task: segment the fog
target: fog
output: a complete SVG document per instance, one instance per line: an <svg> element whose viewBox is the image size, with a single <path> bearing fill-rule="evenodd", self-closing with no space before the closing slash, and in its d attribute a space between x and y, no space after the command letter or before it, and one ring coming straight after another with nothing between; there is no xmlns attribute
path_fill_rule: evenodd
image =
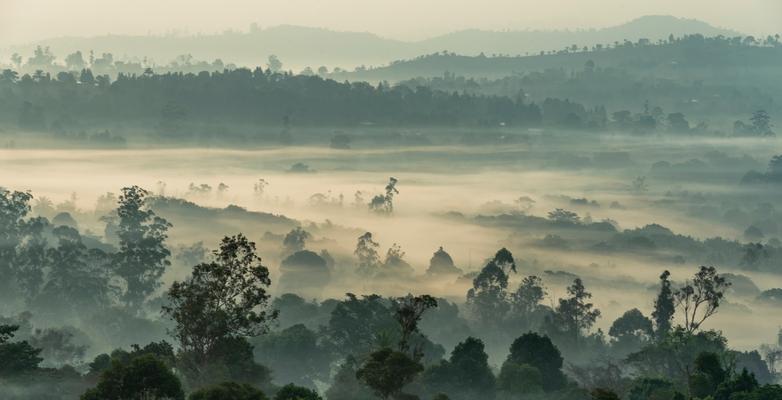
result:
<svg viewBox="0 0 782 400"><path fill-rule="evenodd" d="M782 5L776 1L509 1L317 1L132 2L80 0L69 2L0 0L0 399L5 400L700 400L769 400L782 398L782 159L779 122L782 87Z"/></svg>
<svg viewBox="0 0 782 400"><path fill-rule="evenodd" d="M595 304L604 312L597 326L605 330L630 306L651 312L655 281L662 270L669 269L678 281L694 271L690 262L683 265L629 253L607 254L548 248L538 243L550 230L500 227L446 216L451 211L466 216L519 212L515 200L525 195L535 202L523 212L543 217L555 208L571 209L596 221L612 219L620 229L633 229L657 223L677 233L701 240L714 237L743 240L744 226L700 215L677 201L663 205L656 203L672 191L690 191L708 199L701 207L731 203L750 208L764 202L780 207L776 194L758 196L754 190L739 185L738 178L711 180L699 176L649 177L649 190L639 194L628 188L635 177L649 175L651 164L658 161L682 162L715 151L732 158L752 153L760 165L773 154L777 140L688 138L642 139L626 136L606 136L589 142L564 143L554 134L537 136L528 144L502 147L484 146L470 147L442 146L339 150L319 148L211 149L48 150L0 150L2 180L6 186L31 191L37 197L49 197L55 204L75 200L76 211L89 216L99 196L116 191L126 183L136 184L169 197L184 198L204 207L222 208L232 205L294 219L314 234L312 249L326 248L339 259L351 259L356 237L365 230L373 233L381 254L394 243L399 244L418 275L423 275L433 252L442 245L465 272L477 272L496 249L507 246L524 265L511 282L530 274L546 276L545 270L564 271L581 276L593 291ZM264 242L263 233L286 234L290 227L181 217L158 212L174 224L169 234L172 247L201 241L208 247L222 236L242 232L260 243L261 253L275 277L279 277L278 244ZM773 310L745 298L729 298L730 305L709 323L722 330L735 348L751 350L759 343L772 342L779 321L766 315ZM338 298L345 292L394 295L424 291L462 304L470 282L466 280L453 285L421 278L398 282L360 282L344 276L319 292L319 299ZM589 157L607 152L627 152L626 165L574 168L550 164L551 153L561 155L580 154ZM354 194L359 190L365 199L381 192L389 175L399 179L393 217L372 214L363 203L355 204ZM736 265L715 265L723 272L735 272L750 277L762 291L782 286L782 276L768 273L742 270ZM563 294L568 280L548 282L550 303ZM227 185L225 192L193 193L190 184ZM79 219L82 229L101 233L103 224L95 218ZM186 277L189 272L185 266L177 266L164 275L167 282ZM741 176L745 171L730 165L718 165L720 176ZM305 163L313 172L297 173L288 171L293 163ZM260 197L252 188L259 178L269 183ZM600 205L578 206L569 199L586 198ZM327 196L316 204L310 197L318 192ZM203 229L207 226L220 226L223 230ZM614 201L622 207L607 207Z"/></svg>

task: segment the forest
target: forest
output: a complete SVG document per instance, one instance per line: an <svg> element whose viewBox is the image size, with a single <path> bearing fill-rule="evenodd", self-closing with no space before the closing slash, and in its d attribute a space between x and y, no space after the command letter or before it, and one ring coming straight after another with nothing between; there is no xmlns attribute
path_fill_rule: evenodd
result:
<svg viewBox="0 0 782 400"><path fill-rule="evenodd" d="M725 136L765 136L773 134L769 116L781 111L774 97L778 91L773 66L782 60L778 38L771 36L762 41L751 37L724 38L693 35L653 43L645 41L598 45L583 49L568 49L537 56L460 56L445 52L366 71L359 69L351 73L306 68L300 73L286 72L277 56L270 56L266 67L240 67L217 60L211 63L197 62L186 56L179 57L159 73L141 63L130 69L109 54L86 60L80 51L66 56L64 68L54 63L55 56L50 49L38 47L26 61L18 54L11 68L3 70L0 82L0 125L28 130L105 147L125 146L132 135L159 142L172 141L272 144L292 144L297 132L317 128L348 129L457 127L471 129L537 128L581 131L691 134ZM299 144L310 143L325 133L301 132ZM500 68L500 78L481 78L484 69ZM694 72L706 62L710 65L708 71Z"/></svg>
<svg viewBox="0 0 782 400"><path fill-rule="evenodd" d="M172 3L154 4L156 17L212 29L192 34L141 32L142 23L124 24L147 0L115 13L75 0L62 13L71 19L42 19L25 28L21 11L1 21L17 38L0 38L0 400L782 400L782 153L779 136L782 48L779 35L761 30L735 29L684 18L646 15L622 24L606 24L623 15L606 0L589 0L602 6L570 13L594 21L590 28L492 28L458 25L444 33L419 32L405 39L382 36L345 21L380 21L320 5L284 18L285 4L212 9L192 1L186 12L166 13ZM413 32L428 3L397 13L372 15ZM237 31L238 11L252 9L268 18L291 19L278 27L251 23L249 31ZM554 1L509 11L508 18L541 18ZM456 1L428 18L432 26L467 6ZM13 1L17 10L60 10L61 5L32 6ZM329 14L319 27L288 25ZM755 10L749 5L720 21L736 21ZM117 33L97 27L115 23Z"/></svg>
<svg viewBox="0 0 782 400"><path fill-rule="evenodd" d="M461 305L423 293L392 297L369 294L313 301L292 293L269 294L272 281L255 243L241 233L224 236L210 253L201 244L173 250L167 241L172 224L154 211L154 204L164 199L139 187L124 187L118 197L103 199L105 231L102 235L80 230L78 222L65 211L50 218L32 215L33 193L2 190L2 260L4 309L16 304L26 311L1 319L0 376L7 398L160 399L188 399L371 399L404 398L463 399L486 398L509 399L649 399L654 398L775 399L782 395L775 369L782 343L770 344L754 351L735 351L710 320L730 298L731 276L710 267L691 268L692 276L675 276L663 270L654 288L653 311L647 316L632 305L604 331L593 326L602 313L591 301L592 294L579 277L575 277L555 304L544 304L548 289L542 277L527 273L506 247L498 250L476 274L464 274L442 247L433 254L423 277L418 278L396 243L383 258L370 231L357 237L352 269L339 272L360 280L395 282L422 278L431 282L470 281ZM296 226L277 244L282 260L279 286L319 290L334 272L334 259L326 249L317 254L308 243L314 235ZM397 181L391 179L384 194L372 199L368 208L392 214ZM173 264L192 265L191 275L166 286L161 278ZM501 366L497 371L488 362L487 348L501 343L510 344L503 352ZM125 345L87 358L97 343ZM512 275L525 275L517 284L510 285ZM553 222L569 217L560 209ZM36 328L45 321L49 328Z"/></svg>

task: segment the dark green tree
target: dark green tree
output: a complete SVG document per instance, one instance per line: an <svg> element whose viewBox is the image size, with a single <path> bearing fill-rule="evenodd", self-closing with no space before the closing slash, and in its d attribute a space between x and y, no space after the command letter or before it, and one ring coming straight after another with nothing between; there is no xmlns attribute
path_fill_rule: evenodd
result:
<svg viewBox="0 0 782 400"><path fill-rule="evenodd" d="M14 342L10 341L14 336L19 327L18 325L4 325L0 324L0 378L5 377L10 377L27 373L37 370L39 365L43 360L39 355L42 351L33 347L26 341Z"/></svg>
<svg viewBox="0 0 782 400"><path fill-rule="evenodd" d="M520 365L515 362L511 362L505 361L502 366L497 379L498 390L512 397L521 397L525 395L542 391L544 378L540 371L536 368L527 364Z"/></svg>
<svg viewBox="0 0 782 400"><path fill-rule="evenodd" d="M655 333L658 340L662 340L668 333L671 329L671 325L675 312L675 306L673 292L669 278L671 273L666 270L660 276L660 291L654 303L654 310L652 314L655 324Z"/></svg>
<svg viewBox="0 0 782 400"><path fill-rule="evenodd" d="M547 294L546 289L543 285L542 279L536 276L532 275L524 277L516 291L510 294L510 320L518 322L517 327L525 330L532 329L535 321L538 320L544 308L541 303Z"/></svg>
<svg viewBox="0 0 782 400"><path fill-rule="evenodd" d="M502 247L494 256L473 280L473 287L467 292L467 304L480 322L489 326L496 326L497 322L503 320L510 308L507 291L509 272L516 272L516 266L511 252Z"/></svg>
<svg viewBox="0 0 782 400"><path fill-rule="evenodd" d="M689 382L690 394L697 398L704 398L708 396L712 396L715 392L718 386L722 384L726 379L728 375L727 371L723 368L722 363L718 354L711 352L702 352L696 358L694 364L694 370L692 374L689 378Z"/></svg>
<svg viewBox="0 0 782 400"><path fill-rule="evenodd" d="M260 336L253 340L255 359L263 365L273 366L275 379L284 382L291 382L297 385L315 388L315 380L328 381L332 355L320 342L320 338L317 333L309 329L302 324L297 324L279 331Z"/></svg>
<svg viewBox="0 0 782 400"><path fill-rule="evenodd" d="M64 312L68 315L78 315L88 310L93 310L110 304L110 296L112 288L109 282L108 270L105 263L108 259L108 255L97 249L90 250L83 244L81 236L77 230L67 226L62 225L52 229L52 234L57 241L57 247L47 249L47 264L49 268L48 279L41 292L41 297L38 302L40 306L59 312Z"/></svg>
<svg viewBox="0 0 782 400"><path fill-rule="evenodd" d="M591 293L587 292L580 278L576 278L571 286L567 288L568 297L559 299L559 303L555 310L553 317L555 328L562 332L571 340L577 344L587 331L588 332L597 319L601 314L600 310L594 308L594 304L588 301L592 297Z"/></svg>
<svg viewBox="0 0 782 400"><path fill-rule="evenodd" d="M379 244L373 240L373 236L371 232L366 232L358 238L356 248L354 252L358 260L358 272L365 275L369 275L375 272L380 264L380 259L377 250Z"/></svg>
<svg viewBox="0 0 782 400"><path fill-rule="evenodd" d="M411 293L406 296L398 298L392 304L394 311L394 317L401 329L401 336L399 340L399 349L401 352L410 353L410 342L412 335L418 331L418 324L426 311L431 308L436 308L438 304L436 299L428 295L413 296ZM419 360L423 356L420 349L413 349L412 354L414 359Z"/></svg>
<svg viewBox="0 0 782 400"><path fill-rule="evenodd" d="M81 396L81 400L117 400L140 399L161 399L184 400L185 396L180 381L163 361L152 355L144 355L132 359L129 363L123 363L117 360L112 361L111 367L103 372L96 387L88 390Z"/></svg>
<svg viewBox="0 0 782 400"><path fill-rule="evenodd" d="M268 309L269 296L266 291L271 282L268 269L261 264L261 260L256 253L255 244L241 234L231 237L225 237L214 254L214 260L194 267L191 277L181 282L174 282L167 293L169 304L162 309L176 324L171 333L178 341L191 366L197 375L208 365L217 345L233 338L252 337L267 332L269 323L276 318L278 312Z"/></svg>
<svg viewBox="0 0 782 400"><path fill-rule="evenodd" d="M345 399L360 400L376 400L377 398L372 391L367 386L360 382L356 376L356 372L358 368L357 362L352 356L348 356L339 366L333 380L331 385L325 393L327 400L341 400Z"/></svg>
<svg viewBox="0 0 782 400"><path fill-rule="evenodd" d="M234 382L224 382L219 384L200 389L190 394L188 400L268 400L263 392L250 385Z"/></svg>
<svg viewBox="0 0 782 400"><path fill-rule="evenodd" d="M306 241L311 238L311 234L300 227L296 227L285 235L283 242L283 249L284 247L283 255L289 255L305 249Z"/></svg>
<svg viewBox="0 0 782 400"><path fill-rule="evenodd" d="M170 252L165 245L168 229L172 226L166 220L158 216L148 207L147 200L149 192L137 186L123 188L119 200L117 212L119 223L117 230L117 235L119 239L119 250L115 255L116 272L125 282L125 292L123 298L127 306L138 311L143 302L161 285L160 278L170 263L169 258Z"/></svg>
<svg viewBox="0 0 782 400"><path fill-rule="evenodd" d="M556 346L551 341L547 336L542 336L536 333L530 332L521 336L514 341L510 348L510 353L506 361L521 365L529 365L539 370L543 377L543 389L547 391L555 390L564 387L566 379L562 371L563 362L564 360Z"/></svg>
<svg viewBox="0 0 782 400"><path fill-rule="evenodd" d="M720 384L715 393L714 394L714 400L728 400L749 398L754 400L756 398L759 400L761 392L755 397L750 397L759 387L759 385L753 374L749 373L745 368L742 372L731 379ZM779 395L781 391L777 391L776 395Z"/></svg>
<svg viewBox="0 0 782 400"><path fill-rule="evenodd" d="M411 382L423 369L422 365L405 354L388 348L384 348L371 354L368 359L356 372L356 378L374 390L377 395L383 399L388 399L401 393L404 386Z"/></svg>
<svg viewBox="0 0 782 400"><path fill-rule="evenodd" d="M609 330L609 334L614 340L613 345L623 356L633 351L637 351L653 337L653 328L652 321L646 317L637 309L631 309L615 320Z"/></svg>
<svg viewBox="0 0 782 400"><path fill-rule="evenodd" d="M592 400L620 400L620 397L614 392L610 390L600 388L596 388L590 392L590 396Z"/></svg>
<svg viewBox="0 0 782 400"><path fill-rule="evenodd" d="M321 396L313 390L303 387L298 386L291 384L289 384L284 386L278 391L274 397L274 400L322 400Z"/></svg>
<svg viewBox="0 0 782 400"><path fill-rule="evenodd" d="M7 277L4 279L0 280L0 289L2 289L2 293L13 293L15 279L6 279L16 275L15 267L16 253L16 248L20 243L24 235L25 225L25 218L31 210L30 202L33 196L28 192L10 191L4 188L0 187L0 276Z"/></svg>
<svg viewBox="0 0 782 400"><path fill-rule="evenodd" d="M488 363L488 356L485 351L484 344L480 339L470 337L456 345L449 359L431 367L424 371L421 380L427 391L433 393L445 393L454 399L493 398L495 390L495 380L491 368Z"/></svg>

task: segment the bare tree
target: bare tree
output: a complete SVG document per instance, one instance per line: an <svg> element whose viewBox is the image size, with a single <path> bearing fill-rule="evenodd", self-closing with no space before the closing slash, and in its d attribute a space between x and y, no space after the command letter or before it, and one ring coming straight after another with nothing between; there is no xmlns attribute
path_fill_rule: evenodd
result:
<svg viewBox="0 0 782 400"><path fill-rule="evenodd" d="M685 321L685 328L687 332L692 333L699 329L705 320L715 314L724 296L725 291L731 284L725 278L718 275L716 269L712 267L701 266L699 271L695 274L692 280L687 280L683 286L674 292L674 296L676 307L683 312Z"/></svg>

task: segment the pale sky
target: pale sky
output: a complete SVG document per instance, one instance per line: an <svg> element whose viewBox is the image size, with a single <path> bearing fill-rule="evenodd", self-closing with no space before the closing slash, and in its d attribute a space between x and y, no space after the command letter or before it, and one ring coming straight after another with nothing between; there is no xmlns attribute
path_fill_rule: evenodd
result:
<svg viewBox="0 0 782 400"><path fill-rule="evenodd" d="M699 19L717 26L757 35L782 32L782 0L466 0L141 0L0 0L0 44L14 44L63 35L90 36L109 33L122 34L160 34L175 30L192 33L212 33L229 29L246 30L251 23L258 23L261 27L288 24L330 28L335 30L366 31L397 39L418 39L460 29L471 28L502 30L585 28L597 28L619 24L642 15L662 14Z"/></svg>

